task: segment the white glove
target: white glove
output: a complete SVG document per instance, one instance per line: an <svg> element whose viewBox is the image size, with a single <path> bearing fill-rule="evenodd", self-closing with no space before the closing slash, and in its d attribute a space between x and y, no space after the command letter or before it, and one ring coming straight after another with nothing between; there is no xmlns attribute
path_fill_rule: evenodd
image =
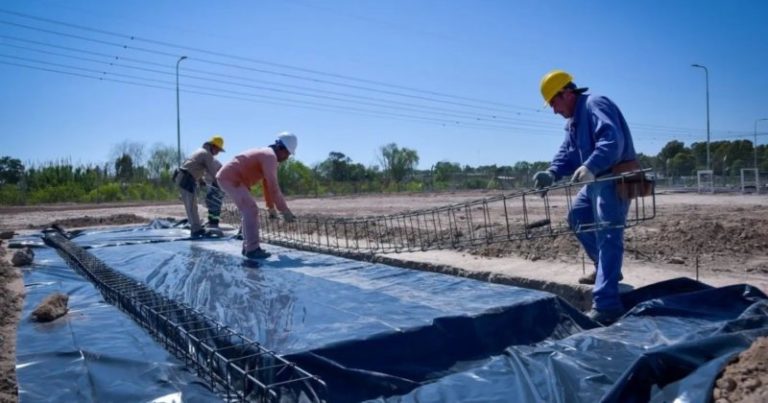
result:
<svg viewBox="0 0 768 403"><path fill-rule="evenodd" d="M268 209L268 218L271 219L276 219L278 218L278 214L276 209L273 207Z"/></svg>
<svg viewBox="0 0 768 403"><path fill-rule="evenodd" d="M296 217L291 211L287 210L288 211L282 212L283 218L286 222L292 222L296 221Z"/></svg>
<svg viewBox="0 0 768 403"><path fill-rule="evenodd" d="M582 165L576 170L571 179L571 182L591 182L595 180L595 176L586 166Z"/></svg>

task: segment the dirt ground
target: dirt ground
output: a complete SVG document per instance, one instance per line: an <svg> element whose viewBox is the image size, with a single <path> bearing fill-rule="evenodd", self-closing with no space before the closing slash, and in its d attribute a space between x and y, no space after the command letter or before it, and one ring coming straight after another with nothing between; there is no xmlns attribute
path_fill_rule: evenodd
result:
<svg viewBox="0 0 768 403"><path fill-rule="evenodd" d="M659 194L657 198L657 217L627 231L625 235L626 259L640 260L650 264L685 267L695 267L703 272L738 278L748 276L762 284L768 284L768 196L738 195ZM180 202L154 205L67 205L24 207L0 207L0 230L28 231L41 229L56 223L67 229L86 227L140 223L156 218L183 218L184 212ZM307 198L289 200L290 207L297 216L312 214L346 217L354 217L389 214L410 210L443 206L491 196L489 192L462 192L458 193L371 195L353 197ZM713 395L716 402L765 401L768 393L768 342L763 338L726 370ZM573 235L522 241L514 241L472 248L465 251L476 259L505 257L540 263L581 260L581 249ZM9 267L6 262L0 269L0 285L16 284L16 291L4 292L0 298L1 327L4 340L0 354L0 402L15 391L13 343L7 341L16 339L14 313L20 309L23 287L18 291L18 270ZM756 379L758 384L745 379ZM4 262L10 255L5 253ZM753 377L738 375L746 373Z"/></svg>
<svg viewBox="0 0 768 403"><path fill-rule="evenodd" d="M12 267L10 263L10 255L3 244L0 244L0 287L3 287L0 291L0 402L16 401L17 397L15 369L16 357L15 358L16 329L22 307L23 297L23 284L19 271Z"/></svg>

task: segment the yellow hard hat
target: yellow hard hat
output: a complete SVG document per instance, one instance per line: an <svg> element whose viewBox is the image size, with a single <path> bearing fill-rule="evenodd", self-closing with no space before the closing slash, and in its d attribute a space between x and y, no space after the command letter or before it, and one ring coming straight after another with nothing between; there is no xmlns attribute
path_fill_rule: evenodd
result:
<svg viewBox="0 0 768 403"><path fill-rule="evenodd" d="M549 105L549 103L555 95L567 85L573 81L573 77L565 71L559 70L552 70L541 79L540 90L546 104Z"/></svg>
<svg viewBox="0 0 768 403"><path fill-rule="evenodd" d="M222 152L224 152L224 138L218 135L214 135L207 143L216 146Z"/></svg>

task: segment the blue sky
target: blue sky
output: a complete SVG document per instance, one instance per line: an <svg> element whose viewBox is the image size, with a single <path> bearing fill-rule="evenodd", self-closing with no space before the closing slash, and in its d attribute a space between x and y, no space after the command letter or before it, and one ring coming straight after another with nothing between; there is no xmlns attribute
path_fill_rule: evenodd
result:
<svg viewBox="0 0 768 403"><path fill-rule="evenodd" d="M23 0L0 4L0 130L3 140L1 153L34 164L67 159L77 164L104 164L117 144L130 140L150 147L157 143L176 147L175 65L180 55L189 57L180 63L181 151L189 153L215 133L225 137L227 152L220 157L224 162L243 149L268 145L281 130L293 131L300 138L296 158L311 166L336 150L365 165L376 165L380 147L390 142L419 151L421 169L443 160L472 165L510 165L521 160L549 160L561 142L563 119L544 107L538 88L541 77L554 67L570 71L578 84L615 100L631 126L637 151L654 155L669 141L706 142L705 73L690 65L695 62L709 68L711 140L753 139L755 120L767 117L768 69L768 1L612 1L373 0L195 1L77 1ZM768 142L768 121L758 124L758 143Z"/></svg>

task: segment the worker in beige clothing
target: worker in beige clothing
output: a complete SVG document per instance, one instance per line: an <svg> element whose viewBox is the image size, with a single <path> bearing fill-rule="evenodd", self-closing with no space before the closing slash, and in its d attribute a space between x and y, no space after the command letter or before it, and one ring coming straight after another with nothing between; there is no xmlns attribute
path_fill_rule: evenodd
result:
<svg viewBox="0 0 768 403"><path fill-rule="evenodd" d="M186 213L190 227L190 234L192 238L196 238L204 236L206 232L201 223L198 211L196 192L196 188L205 176L212 178L215 177L220 166L214 158L219 153L224 151L224 139L220 136L216 135L202 145L203 146L188 157L174 173L173 180L179 186L181 198L184 204Z"/></svg>
<svg viewBox="0 0 768 403"><path fill-rule="evenodd" d="M271 255L260 247L259 230L259 216L258 207L250 192L250 188L258 183L262 183L264 196L267 207L270 211L270 219L279 210L282 214L285 221L290 222L295 221L295 217L289 209L279 186L278 179L278 164L286 160L295 153L297 145L297 139L294 134L283 132L278 137L274 144L264 148L251 149L237 155L220 169L216 177L218 183L221 188L233 201L240 211L242 218L241 226L243 238L242 254L248 259L264 259Z"/></svg>

